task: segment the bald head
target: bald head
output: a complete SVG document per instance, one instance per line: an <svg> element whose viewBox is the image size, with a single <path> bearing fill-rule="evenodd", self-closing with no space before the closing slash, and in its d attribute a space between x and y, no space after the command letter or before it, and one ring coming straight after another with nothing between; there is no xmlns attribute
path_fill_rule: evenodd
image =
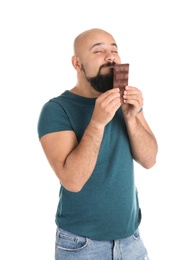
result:
<svg viewBox="0 0 187 260"><path fill-rule="evenodd" d="M117 46L115 41L112 35L106 31L98 28L94 28L83 32L76 37L74 41L74 55L80 57L81 57L82 51L83 53L86 49L91 50L92 47L96 44L100 44L106 40L110 40L111 44L115 45Z"/></svg>

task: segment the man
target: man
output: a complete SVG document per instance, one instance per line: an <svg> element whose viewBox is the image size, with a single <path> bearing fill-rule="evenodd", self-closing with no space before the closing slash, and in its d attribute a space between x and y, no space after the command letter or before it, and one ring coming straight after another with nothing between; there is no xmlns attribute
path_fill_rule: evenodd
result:
<svg viewBox="0 0 187 260"><path fill-rule="evenodd" d="M138 228L141 221L141 211L139 207L137 192L134 182L133 164L134 160L147 169L151 168L156 162L157 149L157 142L154 135L144 117L142 109L143 105L143 99L141 91L137 87L126 86L122 94L119 88L113 88L113 65L121 63L116 42L110 33L97 28L86 31L77 36L74 42L74 54L72 58L72 63L77 73L77 84L70 90L65 91L59 96L50 100L43 106L38 123L38 134L42 147L49 162L60 182L59 202L56 214L56 221L57 227L56 238L55 259L79 260L104 260L121 259L125 260L148 259L147 251L140 237Z"/></svg>

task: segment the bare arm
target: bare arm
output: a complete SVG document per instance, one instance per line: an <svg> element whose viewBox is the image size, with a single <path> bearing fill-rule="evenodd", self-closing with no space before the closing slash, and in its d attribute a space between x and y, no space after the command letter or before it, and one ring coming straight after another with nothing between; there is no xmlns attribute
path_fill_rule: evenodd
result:
<svg viewBox="0 0 187 260"><path fill-rule="evenodd" d="M50 164L60 181L66 189L71 191L76 192L80 191L91 175L95 167L99 151L103 136L105 126L113 117L116 111L121 105L120 100L120 95L118 89L114 89L104 93L97 98L95 106L92 117L89 124L86 129L79 144L73 131L65 131L44 135L41 139L41 144L48 160Z"/></svg>
<svg viewBox="0 0 187 260"><path fill-rule="evenodd" d="M157 142L155 137L147 123L143 115L143 111L136 116L136 117L131 120L127 120L126 122L132 151L134 159L144 167L147 168L151 168L156 162L156 157L158 148L157 146Z"/></svg>
<svg viewBox="0 0 187 260"><path fill-rule="evenodd" d="M79 191L89 178L90 177L95 166L101 142L103 135L103 129L96 129L91 122L85 131L85 132L80 143L78 144L75 133L72 131L63 131L55 133L47 134L41 138L41 142L43 149L50 164L60 181L64 186L67 189L75 192Z"/></svg>
<svg viewBox="0 0 187 260"><path fill-rule="evenodd" d="M122 107L127 127L129 137L132 151L134 159L144 167L147 168L151 168L156 162L156 156L158 151L158 147L156 139L154 135L144 117L143 112L137 113L143 105L143 98L141 92L137 88L131 87L126 87L127 90L124 93L124 104L122 104Z"/></svg>

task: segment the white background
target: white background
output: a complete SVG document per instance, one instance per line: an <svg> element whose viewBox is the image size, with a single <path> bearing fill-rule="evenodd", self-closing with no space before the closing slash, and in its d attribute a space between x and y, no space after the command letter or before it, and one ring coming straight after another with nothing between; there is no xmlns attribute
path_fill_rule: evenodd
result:
<svg viewBox="0 0 187 260"><path fill-rule="evenodd" d="M85 1L79 0L59 1L53 0L11 1L5 0L0 2L0 106L1 138L0 147L1 151L0 178L0 259L39 260L54 260L55 225L54 221L58 199L59 182L49 166L40 145L37 135L37 120L42 106L48 99L61 94L64 90L72 88L76 82L76 74L71 64L73 40L80 32L95 27L99 27L108 31L114 36L118 44L122 62L130 62L130 85L136 86L143 91L144 99L144 114L157 138L159 146L159 152L156 165L151 170L146 170L135 164L136 180L143 217L140 229L151 260L187 260L186 239L187 230L186 223L187 218L186 207L187 144L186 135L187 130L186 121L187 116L186 101L187 97L186 90L187 85L186 72L187 47L186 32L187 17L186 12L186 2L181 0L173 1L130 0L126 1Z"/></svg>

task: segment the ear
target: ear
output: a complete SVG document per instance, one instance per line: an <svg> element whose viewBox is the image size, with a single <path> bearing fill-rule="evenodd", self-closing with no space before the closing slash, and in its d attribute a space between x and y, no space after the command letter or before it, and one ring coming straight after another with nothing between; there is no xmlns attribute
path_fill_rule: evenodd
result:
<svg viewBox="0 0 187 260"><path fill-rule="evenodd" d="M74 55L73 57L72 55L72 64L74 68L78 71L81 71L82 70L80 62L78 57Z"/></svg>

